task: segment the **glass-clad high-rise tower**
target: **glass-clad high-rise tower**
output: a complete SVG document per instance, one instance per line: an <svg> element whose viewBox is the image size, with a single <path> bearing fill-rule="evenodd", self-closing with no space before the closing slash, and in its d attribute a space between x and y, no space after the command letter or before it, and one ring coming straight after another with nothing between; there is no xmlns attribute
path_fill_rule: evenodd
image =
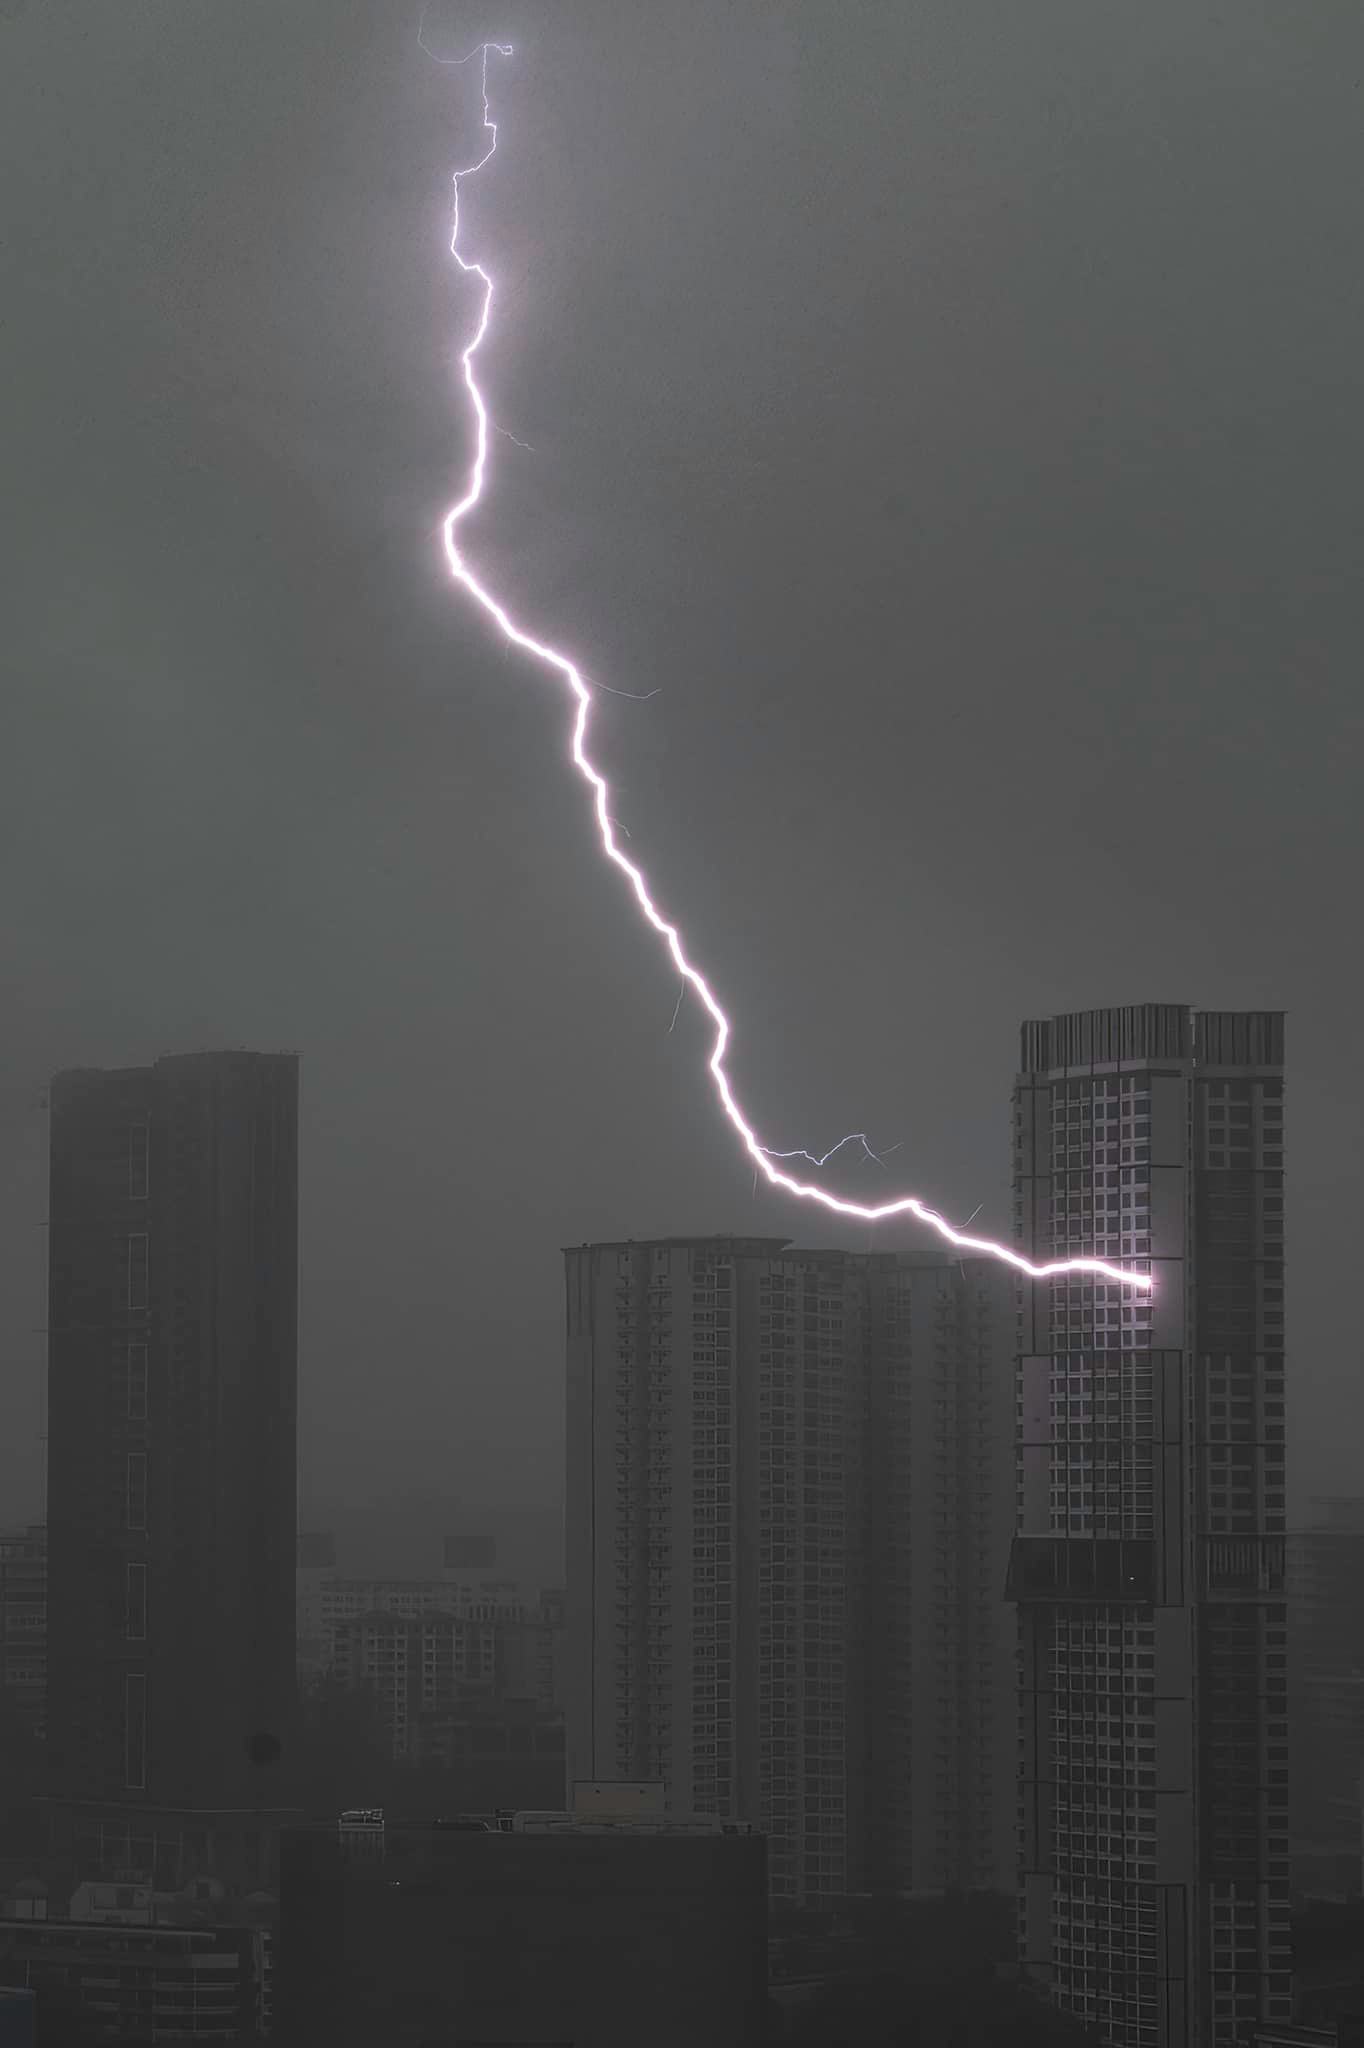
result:
<svg viewBox="0 0 1364 2048"><path fill-rule="evenodd" d="M1023 1963L1059 2003L1126 2048L1231 2048L1252 2020L1289 2018L1284 1442L1283 1021L1279 1012L1201 1012L1179 1005L1136 1005L1025 1023L1014 1103L1015 1224L1020 1245L1035 1260L1094 1253L1155 1276L1152 1294L1080 1274L1019 1291L1017 1519L1008 1590L1019 1609L1021 1942Z"/></svg>

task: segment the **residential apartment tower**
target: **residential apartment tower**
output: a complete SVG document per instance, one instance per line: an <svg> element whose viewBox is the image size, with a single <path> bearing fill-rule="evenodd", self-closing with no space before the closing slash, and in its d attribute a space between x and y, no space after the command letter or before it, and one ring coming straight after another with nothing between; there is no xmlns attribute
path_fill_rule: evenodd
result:
<svg viewBox="0 0 1364 2048"><path fill-rule="evenodd" d="M1284 1436L1283 1025L1280 1014L1201 1012L1150 1004L1026 1023L1014 1100L1015 1219L1021 1248L1038 1262L1092 1253L1155 1276L1151 1294L1083 1274L1022 1287L1018 1363L1018 1526L1008 1588L1020 1611L1022 1960L1059 2003L1124 2048L1230 2048L1251 2022L1289 2018Z"/></svg>
<svg viewBox="0 0 1364 2048"><path fill-rule="evenodd" d="M781 1239L705 1238L591 1245L568 1251L567 1730L569 1778L662 1780L673 1813L702 1812L759 1824L769 1836L768 1878L774 1897L810 1904L859 1890L936 1890L1007 1885L1011 1866L1012 1646L1001 1595L1011 1524L1011 1285L998 1264L915 1254L798 1251Z"/></svg>

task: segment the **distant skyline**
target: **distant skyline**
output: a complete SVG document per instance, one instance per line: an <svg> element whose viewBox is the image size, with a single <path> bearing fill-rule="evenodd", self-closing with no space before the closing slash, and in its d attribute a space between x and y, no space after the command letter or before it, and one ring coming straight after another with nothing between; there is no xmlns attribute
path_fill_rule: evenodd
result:
<svg viewBox="0 0 1364 2048"><path fill-rule="evenodd" d="M515 42L496 177L471 198L471 232L506 281L488 371L499 420L536 452L499 440L478 556L613 689L600 715L625 827L705 952L738 1022L733 1064L772 1144L820 1148L860 1127L945 1214L1008 1232L1008 1162L998 1138L1022 1018L1188 990L1200 1005L1288 1010L1291 1499L1351 1488L1361 1345L1348 1284L1360 1221L1359 949L1354 946L1361 594L1352 557L1364 424L1357 19L1161 2L1132 16L1049 0L1023 15L936 0L908 16L869 6L555 10L514 4L492 19L432 10L456 34ZM838 1243L807 1211L760 1194L706 1100L697 1023L600 866L552 691L496 648L443 577L435 528L468 454L451 372L473 308L446 256L450 171L464 160L477 108L415 49L416 13L187 3L174 11L29 9L0 22L0 116L14 144L0 227L22 277L0 340L11 586L1 683L0 1500L7 1521L37 1512L45 1249L40 1090L55 1070L230 1045L301 1051L304 1495L364 1502L446 1485L469 1505L557 1503L562 1489L562 1244L733 1228Z"/></svg>

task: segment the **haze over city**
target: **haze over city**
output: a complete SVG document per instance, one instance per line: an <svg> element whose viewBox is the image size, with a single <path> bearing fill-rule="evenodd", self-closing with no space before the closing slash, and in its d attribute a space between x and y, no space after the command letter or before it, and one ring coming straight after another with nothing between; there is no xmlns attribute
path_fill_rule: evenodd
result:
<svg viewBox="0 0 1364 2048"><path fill-rule="evenodd" d="M1044 5L1021 16L927 9L527 10L439 24L456 45L494 27L520 46L498 81L502 150L470 219L503 284L485 375L498 418L536 452L499 440L479 557L608 684L658 697L598 702L622 819L733 1005L736 1068L773 1144L819 1147L865 1126L908 1188L1003 1229L1008 1176L999 1136L1018 1016L1163 989L1290 1009L1295 1041L1295 1492L1343 1482L1360 1348L1337 1286L1360 1220L1353 879L1359 869L1352 496L1359 455L1356 24L1346 11L1142 9ZM25 278L4 328L9 583L3 761L6 894L4 1479L38 1505L43 1083L56 1067L239 1041L304 1050L304 1491L354 1501L436 1486L491 1505L554 1506L560 1465L559 1243L725 1225L835 1241L846 1236L762 1193L706 1102L696 1010L668 1030L677 984L597 859L582 792L563 770L564 708L542 677L504 655L446 585L433 529L468 449L451 371L471 297L443 256L450 188L475 110L387 9L31 7L5 22L6 244Z"/></svg>
<svg viewBox="0 0 1364 2048"><path fill-rule="evenodd" d="M238 2040L276 2039L566 2037L592 2048L852 2043L913 2039L923 2048L1283 2048L1360 2048L1362 1904L1364 1504L1358 1479L1361 1191L1359 678L1364 26L1345 8L922 4L366 6L362 0L0 0L4 604L0 707L0 2035L84 2048L110 1965L139 2027L175 1972L217 1986ZM725 1075L760 1144L859 1206L907 1196L1029 1262L1139 1262L1149 1298L1087 1276L1024 1288L912 1222L835 1215L766 1185L714 1096L713 1024L609 859L570 751L572 693L498 632L488 594L586 678L611 827L732 1023ZM482 496L452 536L484 397L493 423ZM496 284L473 404L461 370L483 303L478 263ZM569 1968L600 1939L634 1976ZM325 1951L343 1907L365 1939Z"/></svg>

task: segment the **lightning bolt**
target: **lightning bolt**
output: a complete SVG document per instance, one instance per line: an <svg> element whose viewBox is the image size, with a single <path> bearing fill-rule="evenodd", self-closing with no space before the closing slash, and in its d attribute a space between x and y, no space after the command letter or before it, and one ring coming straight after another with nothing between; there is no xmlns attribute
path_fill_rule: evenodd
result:
<svg viewBox="0 0 1364 2048"><path fill-rule="evenodd" d="M496 431L515 446L525 452L535 454L534 448L509 430L495 423L491 423Z"/></svg>
<svg viewBox="0 0 1364 2048"><path fill-rule="evenodd" d="M817 1169L821 1169L846 1146L857 1143L862 1149L862 1158L883 1167L885 1154L874 1152L865 1133L856 1131L842 1138L822 1156L818 1157L803 1149L777 1151L767 1147L759 1147L770 1160L804 1160ZM886 1149L889 1151L899 1149L898 1145Z"/></svg>
<svg viewBox="0 0 1364 2048"><path fill-rule="evenodd" d="M867 1155L876 1158L863 1134L851 1134L820 1159L807 1152L776 1153L761 1144L737 1101L725 1066L732 1026L706 978L690 961L678 930L656 906L643 870L623 853L610 812L608 783L586 750L593 694L589 683L568 655L518 625L504 603L481 583L459 547L459 529L483 498L492 423L472 366L489 328L494 294L493 278L482 264L465 257L459 246L461 183L483 169L497 150L497 127L491 116L488 83L489 56L510 57L511 46L487 41L457 60L439 58L424 41L424 24L417 37L422 48L439 62L459 66L478 60L485 148L477 161L453 174L454 196L450 252L461 271L481 284L481 305L474 332L460 355L460 368L475 421L475 450L466 490L445 515L442 531L445 556L452 576L495 623L507 642L553 671L567 687L575 706L570 748L570 761L590 790L602 851L629 883L643 917L663 941L681 980L699 999L715 1031L707 1065L722 1112L757 1170L772 1186L839 1216L873 1223L911 1215L955 1247L1003 1261L1034 1280L1061 1274L1091 1274L1141 1290L1153 1287L1152 1277L1088 1256L1034 1265L1014 1249L957 1229L919 1197L908 1195L871 1205L846 1200L783 1170L782 1162L802 1158L819 1168L847 1143L861 1143Z"/></svg>

